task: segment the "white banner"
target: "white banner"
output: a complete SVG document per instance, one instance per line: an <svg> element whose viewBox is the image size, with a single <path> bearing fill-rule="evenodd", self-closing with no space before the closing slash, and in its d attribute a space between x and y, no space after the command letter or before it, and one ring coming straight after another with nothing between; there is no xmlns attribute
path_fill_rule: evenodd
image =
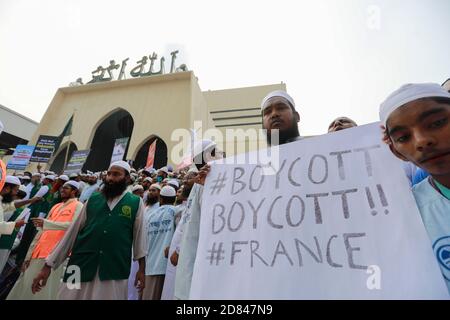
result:
<svg viewBox="0 0 450 320"><path fill-rule="evenodd" d="M382 142L378 123L282 145L279 150L280 159L276 174L263 176L261 166L248 164L221 165L213 164L204 187L199 242L190 295L190 299L431 299L450 298L400 161L396 159Z"/></svg>

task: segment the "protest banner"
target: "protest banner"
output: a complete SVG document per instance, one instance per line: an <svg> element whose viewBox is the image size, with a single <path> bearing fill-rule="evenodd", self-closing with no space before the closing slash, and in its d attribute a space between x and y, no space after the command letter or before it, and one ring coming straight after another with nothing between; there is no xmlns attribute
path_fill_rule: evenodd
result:
<svg viewBox="0 0 450 320"><path fill-rule="evenodd" d="M262 173L262 164L212 164L202 195L200 233L190 294L190 299L433 299L450 298L401 163L382 142L379 124L377 123L281 145L279 149L279 166L272 175Z"/></svg>
<svg viewBox="0 0 450 320"><path fill-rule="evenodd" d="M90 150L79 150L73 152L71 157L64 172L64 174L69 175L73 173L79 173L81 170L89 154Z"/></svg>
<svg viewBox="0 0 450 320"><path fill-rule="evenodd" d="M157 140L156 138L151 145L149 146L148 157L147 155L146 167L144 168L148 169L153 168L155 155L156 150L156 146Z"/></svg>
<svg viewBox="0 0 450 320"><path fill-rule="evenodd" d="M35 147L34 146L22 145L17 145L13 154L7 165L7 169L20 170L25 170L29 163Z"/></svg>
<svg viewBox="0 0 450 320"><path fill-rule="evenodd" d="M58 137L53 136L41 135L40 135L37 142L32 156L29 162L47 163L52 156L55 151L56 145L58 142Z"/></svg>
<svg viewBox="0 0 450 320"><path fill-rule="evenodd" d="M111 163L123 160L127 146L129 138L127 136L126 138L122 138L116 139L111 159Z"/></svg>
<svg viewBox="0 0 450 320"><path fill-rule="evenodd" d="M0 190L2 190L5 183L6 178L7 174L6 166L4 162L1 159L0 162Z"/></svg>

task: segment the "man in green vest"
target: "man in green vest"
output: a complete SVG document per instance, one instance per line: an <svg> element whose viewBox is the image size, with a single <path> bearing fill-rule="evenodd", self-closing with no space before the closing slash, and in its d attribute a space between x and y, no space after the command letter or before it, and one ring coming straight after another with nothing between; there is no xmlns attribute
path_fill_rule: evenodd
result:
<svg viewBox="0 0 450 320"><path fill-rule="evenodd" d="M30 195L30 199L36 195L42 198L42 201L37 202L29 206L30 210L29 218L36 218L40 216L45 218L50 210L50 205L53 200L53 194L51 193L52 187L55 177L52 175L45 176L41 185L38 174L32 176L32 182L34 185ZM29 248L37 232L36 227L31 223L26 225L20 244L17 250L16 263L18 266L22 265Z"/></svg>
<svg viewBox="0 0 450 320"><path fill-rule="evenodd" d="M85 204L78 218L67 231L64 237L48 257L44 266L33 281L32 292L38 292L45 285L52 269L56 269L65 262L71 252L70 257L64 277L57 298L64 300L127 300L127 288L130 271L130 261L132 257L139 262L139 270L136 275L135 285L141 292L145 285L145 274L146 238L143 221L144 217L144 206L142 199L126 191L131 169L128 163L124 161L118 161L111 164L102 191L94 193Z"/></svg>

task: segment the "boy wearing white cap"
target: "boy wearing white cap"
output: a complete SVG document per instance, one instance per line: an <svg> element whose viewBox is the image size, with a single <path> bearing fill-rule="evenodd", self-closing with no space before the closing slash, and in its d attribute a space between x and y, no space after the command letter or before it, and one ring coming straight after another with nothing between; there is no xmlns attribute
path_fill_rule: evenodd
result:
<svg viewBox="0 0 450 320"><path fill-rule="evenodd" d="M43 266L47 257L60 241L71 224L78 216L82 209L83 205L76 198L78 191L79 184L74 181L68 181L62 187L60 193L61 202L52 207L47 218L33 218L32 221L39 231L32 243L26 257L23 265L21 274L7 298L7 300L55 300L63 273L65 265L61 265L58 269L53 272L48 280L45 288L34 295L31 290L33 279Z"/></svg>
<svg viewBox="0 0 450 320"><path fill-rule="evenodd" d="M118 161L111 164L102 191L94 193L85 204L78 218L69 228L63 238L47 258L44 266L33 282L33 293L41 290L50 275L51 269L56 269L63 264L67 257L71 254L63 281L58 293L58 299L67 300L127 300L127 289L132 257L139 262L139 268L135 280L135 284L141 291L145 284L145 269L146 239L143 226L143 220L144 206L141 199L126 191L131 169L129 164L124 161ZM71 283L74 279L74 270L78 270L80 288L72 291L67 282Z"/></svg>
<svg viewBox="0 0 450 320"><path fill-rule="evenodd" d="M167 259L164 255L165 248L170 245L175 228L174 224L175 208L173 205L176 196L176 192L174 188L170 186L166 186L161 189L160 196L160 207L150 214L148 222L148 248L146 260L145 281L146 281L142 296L142 300L160 300L163 287L165 274L167 266Z"/></svg>
<svg viewBox="0 0 450 320"><path fill-rule="evenodd" d="M413 187L413 191L423 222L431 241L434 251L450 293L450 94L437 84L427 83L423 84L411 84L405 85L390 95L382 104L380 108L380 118L385 128L384 139L394 154L401 159L412 163L430 173L429 177Z"/></svg>

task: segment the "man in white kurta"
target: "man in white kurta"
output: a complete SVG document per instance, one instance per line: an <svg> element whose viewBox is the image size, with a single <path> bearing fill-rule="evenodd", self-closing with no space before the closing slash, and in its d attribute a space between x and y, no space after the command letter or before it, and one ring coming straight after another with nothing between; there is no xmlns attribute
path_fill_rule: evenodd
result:
<svg viewBox="0 0 450 320"><path fill-rule="evenodd" d="M93 280L88 282L80 282L78 288L76 285L72 286L68 283L62 283L58 295L58 299L65 300L127 300L127 289L128 279L114 280L100 280L99 273L100 268L97 268L96 274ZM87 201L78 218L67 231L64 237L52 253L46 260L46 265L35 279L33 285L38 292L44 284L49 272L49 268L56 269L66 260L74 245L78 235L86 225L87 219L87 210L92 198ZM146 247L146 237L143 224L144 208L142 200L140 198L138 207L133 226L132 239L133 259L139 261L143 269L136 278L136 285L139 277L140 286L142 286L144 279ZM126 171L128 176L131 168L126 162L122 161L112 163L107 174L113 176L121 168ZM107 200L107 205L112 211L125 195L127 195L127 191L125 190L118 196Z"/></svg>

